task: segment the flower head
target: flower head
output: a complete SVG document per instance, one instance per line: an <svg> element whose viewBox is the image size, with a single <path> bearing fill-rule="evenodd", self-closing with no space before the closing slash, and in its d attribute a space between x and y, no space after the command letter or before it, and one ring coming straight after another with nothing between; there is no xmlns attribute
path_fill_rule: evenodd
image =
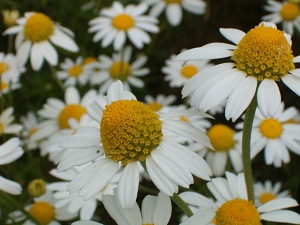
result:
<svg viewBox="0 0 300 225"><path fill-rule="evenodd" d="M0 114L0 137L4 134L17 134L21 131L22 127L22 125L18 124L12 124L12 123L14 119L13 113L14 109L11 107L10 107L6 109Z"/></svg>
<svg viewBox="0 0 300 225"><path fill-rule="evenodd" d="M57 53L55 49L52 45L53 44L69 51L75 52L78 51L78 47L72 38L73 34L70 30L55 23L51 18L44 14L39 12L26 12L24 17L17 20L17 25L10 28L5 31L4 34L17 34L15 45L17 53L17 60L20 65L24 65L27 61L30 54L31 67L35 70L39 70L43 64L44 58L50 65L54 66L58 64L58 57Z"/></svg>
<svg viewBox="0 0 300 225"><path fill-rule="evenodd" d="M201 72L190 79L184 87L182 91L183 97L191 95L191 105L201 110L206 111L218 105L225 100L228 99L226 104L225 113L226 118L235 121L244 111L248 106L253 98L257 89L257 98L258 106L263 116L268 117L274 116L281 102L281 95L278 87L276 83L281 80L292 90L300 96L300 86L299 69L295 69L294 63L300 62L300 57L294 57L291 48L291 39L289 35L277 29L275 25L271 23L262 23L246 33L236 29L220 29L222 35L237 45L218 43L214 43L208 44L202 47L189 50L178 55L177 59L182 60L209 59L214 59L227 57L231 57L233 62L220 64Z"/></svg>
<svg viewBox="0 0 300 225"><path fill-rule="evenodd" d="M123 86L120 80L112 84L109 89L106 97L97 99L88 108L89 115L99 124L99 128L91 127L85 127L78 130L76 134L68 138L59 145L66 149L78 149L64 158L58 166L59 171L65 170L77 165L89 164L80 174L71 181L68 190L72 192L79 191L85 200L94 196L107 185L108 182L115 176L118 171L121 171L121 176L119 180L117 189L120 203L123 208L133 208L136 199L139 182L140 164L144 164L150 178L158 188L169 196L178 191L178 185L185 187L189 187L193 180L192 174L206 180L210 179L211 171L205 161L198 155L164 135L166 131L171 131L201 143L206 146L211 147L208 137L201 131L189 124L176 119L180 115L208 116L205 114L194 111L182 110L174 110L168 113L158 114L147 105L137 101L135 96L131 93L123 90ZM86 177L83 182L79 181L80 177Z"/></svg>

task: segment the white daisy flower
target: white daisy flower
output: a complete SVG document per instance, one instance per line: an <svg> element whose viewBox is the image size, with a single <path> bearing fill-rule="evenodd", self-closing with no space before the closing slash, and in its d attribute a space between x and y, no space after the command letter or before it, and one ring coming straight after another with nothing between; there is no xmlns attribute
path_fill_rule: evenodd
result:
<svg viewBox="0 0 300 225"><path fill-rule="evenodd" d="M21 73L25 72L25 68L21 66L18 65L17 62L15 55L9 53L5 55L3 52L0 52L0 75L2 80L4 76L5 77L8 77L10 81L15 82L19 81L19 76L20 78Z"/></svg>
<svg viewBox="0 0 300 225"><path fill-rule="evenodd" d="M221 34L237 45L221 43L211 43L199 48L195 48L179 54L177 58L179 60L214 59L227 57L231 57L233 62L219 64L199 73L190 79L183 88L182 92L183 96L191 96L191 105L201 110L206 111L216 106L228 98L225 110L225 115L228 120L235 121L244 111L248 106L253 98L257 89L257 98L258 106L261 112L265 117L274 116L281 102L281 95L278 87L276 81L282 80L287 86L297 94L300 95L300 70L295 68L294 63L300 62L300 57L293 57L291 47L291 36L277 29L275 25L271 23L261 23L246 34L242 31L235 29L220 29Z"/></svg>
<svg viewBox="0 0 300 225"><path fill-rule="evenodd" d="M21 87L21 83L20 83L19 79L11 79L11 77L7 76L3 76L2 78L1 76L0 82L1 80L0 85L0 98L1 96L1 95L9 93L9 92L17 89Z"/></svg>
<svg viewBox="0 0 300 225"><path fill-rule="evenodd" d="M180 61L176 60L176 55L172 55L169 60L168 58L165 63L167 65L162 68L162 71L165 75L166 73L165 80L170 82L170 87L180 87L184 86L189 79L201 71L202 71L214 65L210 63L209 64L209 60L198 60L190 61L184 64Z"/></svg>
<svg viewBox="0 0 300 225"><path fill-rule="evenodd" d="M77 214L68 212L67 207L58 207L60 208L55 207L56 200L53 197L53 192L47 189L45 193L41 196L34 199L34 203L25 206L25 210L27 210L30 215L40 224L55 225L60 225L60 221L69 221L75 218ZM8 222L9 224L13 223L17 223L23 221L22 225L36 225L36 223L31 221L32 220L28 219L27 220L25 215L20 211L15 211L10 213ZM22 220L26 219L25 221Z"/></svg>
<svg viewBox="0 0 300 225"><path fill-rule="evenodd" d="M17 34L15 42L15 45L17 53L16 55L19 65L24 65L27 61L30 55L31 66L35 70L39 70L42 66L44 59L51 65L53 66L57 65L58 61L58 56L57 52L53 46L52 43L55 45L72 52L78 51L78 47L72 38L74 35L72 31L55 23L46 15L42 13L38 12L27 12L23 17L17 20L17 25L10 28L5 31L4 34Z"/></svg>
<svg viewBox="0 0 300 225"><path fill-rule="evenodd" d="M50 173L53 176L62 179L62 181L54 182L47 185L48 189L54 192L53 196L56 200L55 205L56 208L66 207L69 212L72 213L79 214L80 220L90 220L93 216L95 212L97 205L98 201L101 201L104 195L113 194L113 190L117 185L117 177L111 182L102 190L95 197L88 200L85 200L76 193L70 194L67 190L68 185L73 178L78 175L83 168L77 167L69 170L65 172L57 172L57 170L51 170Z"/></svg>
<svg viewBox="0 0 300 225"><path fill-rule="evenodd" d="M165 194L163 192L159 192L158 196L147 195L143 200L141 210L140 209L136 202L132 209L123 209L119 201L118 193L115 191L114 195L107 195L103 197L103 204L110 216L114 219L117 224L139 225L144 224L152 224L167 225L171 217L172 210L172 206L170 198Z"/></svg>
<svg viewBox="0 0 300 225"><path fill-rule="evenodd" d="M38 129L32 136L32 141L37 141L48 138L52 135L56 133L57 131L70 128L69 119L73 118L79 122L82 115L86 114L86 108L95 98L97 94L95 90L91 90L84 94L85 95L81 98L78 90L74 87L68 87L65 92L64 101L56 98L49 98L41 110L38 111L38 115L44 120L38 124Z"/></svg>
<svg viewBox="0 0 300 225"><path fill-rule="evenodd" d="M57 72L57 77L62 80L65 80L64 85L65 86L74 86L77 84L84 85L88 82L89 78L90 72L83 64L83 58L81 57L77 57L75 61L71 60L72 59L66 58L65 60L60 66L62 70L58 71Z"/></svg>
<svg viewBox="0 0 300 225"><path fill-rule="evenodd" d="M0 145L0 165L5 165L15 161L16 159L20 158L23 154L23 150L20 146L20 139L15 137L10 139L4 143ZM0 190L8 193L13 195L17 195L21 194L22 188L18 183L5 178L4 177L0 175Z"/></svg>
<svg viewBox="0 0 300 225"><path fill-rule="evenodd" d="M282 184L279 182L274 183L274 185L272 185L271 181L268 180L263 183L261 182L256 182L254 185L255 204L259 206L262 205L272 200L282 198L290 197L289 192L290 191L284 190L285 191L280 191Z"/></svg>
<svg viewBox="0 0 300 225"><path fill-rule="evenodd" d="M37 149L39 145L39 142L35 141L34 142L31 138L34 133L38 130L38 119L35 113L31 111L29 112L28 112L26 116L22 116L20 119L22 123L23 126L22 135L24 143L27 149L30 150Z"/></svg>
<svg viewBox="0 0 300 225"><path fill-rule="evenodd" d="M109 87L113 82L117 80L121 80L124 84L125 90L130 90L130 85L136 87L140 88L144 87L144 82L138 77L146 76L149 72L149 68L142 68L147 61L147 57L141 54L135 61L131 62L132 52L132 48L128 45L122 52L118 52L113 54L111 58L104 55L99 55L99 66L100 70L98 73L91 76L91 85L101 84L99 91L101 93L106 93Z"/></svg>
<svg viewBox="0 0 300 225"><path fill-rule="evenodd" d="M290 159L289 150L296 154L300 155L300 138L299 134L300 130L300 124L290 123L289 120L293 119L298 113L297 108L291 107L284 109L284 104L282 103L279 107L274 117L263 117L259 110L256 111L255 116L253 123L251 139L251 156L252 160L260 151L264 150L265 161L268 166L272 164L276 167L281 167L282 163L289 163ZM242 128L243 124L238 124L236 128ZM238 135L242 135L241 131Z"/></svg>
<svg viewBox="0 0 300 225"><path fill-rule="evenodd" d="M16 135L21 131L22 127L22 125L18 124L12 124L12 123L14 119L14 114L13 116L14 109L11 107L10 107L6 109L0 114L0 137L4 134L16 134Z"/></svg>
<svg viewBox="0 0 300 225"><path fill-rule="evenodd" d="M166 96L162 94L159 94L155 97L154 97L150 95L146 95L145 98L145 103L151 108L155 111L158 112L164 108L164 107L169 106L175 102L176 100L176 96L174 95L170 95Z"/></svg>
<svg viewBox="0 0 300 225"><path fill-rule="evenodd" d="M268 5L264 6L264 9L269 12L271 12L272 13L262 17L262 20L265 21L271 22L277 24L282 23L282 27L285 32L293 36L294 30L295 27L299 32L300 30L300 5L291 1L286 1L280 2L272 0L268 0L267 3Z"/></svg>
<svg viewBox="0 0 300 225"><path fill-rule="evenodd" d="M99 14L100 16L90 21L89 24L91 26L88 31L91 32L96 32L96 33L92 41L97 42L102 40L102 47L106 47L113 43L114 49L119 50L123 47L126 41L126 36L128 36L129 40L139 49L143 48L144 44L150 43L151 39L147 32L153 33L157 33L159 29L157 25L158 21L156 18L150 16L144 15L148 8L146 4L141 3L138 5L134 5L130 4L124 7L120 2L114 1L111 8L102 9Z"/></svg>
<svg viewBox="0 0 300 225"><path fill-rule="evenodd" d="M98 124L98 128L88 127L79 129L75 135L67 138L60 146L64 148L75 148L72 153L62 160L58 166L58 170L63 171L75 166L83 165L87 163L92 163L72 180L68 189L71 193L79 191L79 195L87 199L91 198L104 188L116 173L121 170L121 176L118 185L118 194L120 203L123 208L132 208L135 203L137 195L139 183L139 164L142 163L147 171L151 179L158 189L170 196L178 192L178 185L188 188L193 182L193 178L192 174L205 180L210 180L211 171L208 165L200 156L183 146L164 136L165 130L168 130L190 138L196 141L200 142L206 146L211 147L208 137L204 133L187 123L172 118L182 114L189 115L208 116L207 114L199 112L184 110L179 110L159 115L148 106L136 100L136 97L132 93L123 90L123 86L121 81L117 81L111 85L105 98L100 98L93 102L88 108L88 113ZM98 150L102 147L102 151Z"/></svg>
<svg viewBox="0 0 300 225"><path fill-rule="evenodd" d="M212 150L202 146L202 148L196 149L196 152L201 151L200 154L201 156L206 155L206 160L208 164L211 168L214 176L223 176L228 165L228 157L230 161L230 165L234 170L237 174L243 170L242 156L241 143L240 139L235 136L236 131L230 127L224 124L214 124L208 129L207 134L215 150Z"/></svg>
<svg viewBox="0 0 300 225"><path fill-rule="evenodd" d="M182 9L184 9L189 12L194 14L201 15L205 13L206 7L206 2L202 0L142 0L145 2L151 5L152 5L152 7L149 13L151 15L155 17L157 17L165 10L166 15L168 23L173 26L178 26L180 23L182 19L182 13L183 15Z"/></svg>
<svg viewBox="0 0 300 225"><path fill-rule="evenodd" d="M201 210L185 221L180 225L209 225L230 224L249 225L247 224L256 225L262 225L261 220L275 222L298 224L300 223L300 216L298 213L285 209L288 208L298 206L297 201L291 198L281 198L272 200L260 206L256 206L250 201L248 201L244 177L243 173L236 175L226 172L226 179L220 177L212 179L212 181L207 183L208 188L216 199L215 205L211 200L207 199L202 203ZM202 196L202 200L206 197ZM200 199L198 198L194 200Z"/></svg>

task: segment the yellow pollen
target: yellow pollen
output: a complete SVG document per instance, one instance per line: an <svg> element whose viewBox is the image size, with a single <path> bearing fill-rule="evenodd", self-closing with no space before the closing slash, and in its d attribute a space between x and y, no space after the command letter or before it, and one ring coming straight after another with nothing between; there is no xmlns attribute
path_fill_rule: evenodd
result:
<svg viewBox="0 0 300 225"><path fill-rule="evenodd" d="M54 24L52 20L47 16L42 13L35 13L27 19L27 21L24 26L24 38L28 40L35 43L38 42L46 41L47 40L51 37L54 32Z"/></svg>
<svg viewBox="0 0 300 225"><path fill-rule="evenodd" d="M149 103L148 106L153 110L157 112L158 111L163 107L162 104L161 104L157 102L151 102L153 103Z"/></svg>
<svg viewBox="0 0 300 225"><path fill-rule="evenodd" d="M136 161L144 161L148 155L150 155L152 150L156 149L162 139L162 124L157 114L147 105L135 100L118 100L105 107L100 125L101 138L106 157L108 157L117 162L120 162L124 165Z"/></svg>
<svg viewBox="0 0 300 225"><path fill-rule="evenodd" d="M266 137L270 139L276 139L280 137L282 133L283 130L282 125L277 119L269 118L267 118L261 122L259 126L261 134Z"/></svg>
<svg viewBox="0 0 300 225"><path fill-rule="evenodd" d="M54 207L47 202L41 201L42 202L37 202L33 204L33 205L29 211L30 215L35 219L42 225L46 225L50 223L54 218L55 216L55 212Z"/></svg>
<svg viewBox="0 0 300 225"><path fill-rule="evenodd" d="M73 77L77 77L81 74L83 70L81 66L77 65L73 65L73 66L69 68L68 73L69 75Z"/></svg>
<svg viewBox="0 0 300 225"><path fill-rule="evenodd" d="M180 120L184 122L189 122L189 119L188 118L184 116L180 116Z"/></svg>
<svg viewBox="0 0 300 225"><path fill-rule="evenodd" d="M264 193L259 197L259 199L260 203L263 204L275 199L276 196L272 193L268 192Z"/></svg>
<svg viewBox="0 0 300 225"><path fill-rule="evenodd" d="M298 123L300 122L295 119L290 119L288 120L284 123L291 124L300 124Z"/></svg>
<svg viewBox="0 0 300 225"><path fill-rule="evenodd" d="M226 202L218 209L216 213L215 218L216 225L261 225L261 222L260 215L257 210L255 206L249 201L242 199L237 198Z"/></svg>
<svg viewBox="0 0 300 225"><path fill-rule="evenodd" d="M3 82L2 82L0 86L0 90L1 92L7 89L8 87L7 83Z"/></svg>
<svg viewBox="0 0 300 225"><path fill-rule="evenodd" d="M35 133L36 133L38 129L36 128L32 128L34 129L29 130L29 137L30 137Z"/></svg>
<svg viewBox="0 0 300 225"><path fill-rule="evenodd" d="M109 70L110 74L110 76L114 79L123 81L127 79L131 74L131 68L129 64L125 62L119 61L115 61L111 66Z"/></svg>
<svg viewBox="0 0 300 225"><path fill-rule="evenodd" d="M127 14L120 14L118 15L112 19L112 24L116 29L126 31L133 27L135 23L134 18L131 16Z"/></svg>
<svg viewBox="0 0 300 225"><path fill-rule="evenodd" d="M181 75L186 78L188 78L188 79L192 77L199 72L197 68L198 67L193 66L195 65L188 64L184 66L183 66L181 70Z"/></svg>
<svg viewBox="0 0 300 225"><path fill-rule="evenodd" d="M294 3L288 3L284 5L283 5L280 11L280 14L283 19L283 20L292 21L296 19L300 14L300 9L298 5Z"/></svg>
<svg viewBox="0 0 300 225"><path fill-rule="evenodd" d="M275 28L269 27L265 27L264 25L260 25L250 30L242 39L238 44L231 59L236 62L236 68L237 68L243 71L249 76L255 76L260 82L264 79L272 79L276 81L286 74L291 70L295 68L293 61L292 61L294 57L292 53L291 47L287 41L285 37L283 32Z"/></svg>
<svg viewBox="0 0 300 225"><path fill-rule="evenodd" d="M177 4L181 4L182 0L166 0L164 1L168 4L175 4L173 3Z"/></svg>
<svg viewBox="0 0 300 225"><path fill-rule="evenodd" d="M86 109L82 106L77 104L72 104L68 105L64 108L61 111L58 118L58 124L61 129L65 129L70 128L68 120L71 118L77 119L75 120L80 121L81 116L86 113Z"/></svg>
<svg viewBox="0 0 300 225"><path fill-rule="evenodd" d="M230 150L235 144L234 136L235 132L233 129L225 125L221 124L215 124L217 125L213 125L209 130L207 134L210 139L211 143L216 151L222 151L226 152Z"/></svg>
<svg viewBox="0 0 300 225"><path fill-rule="evenodd" d="M2 123L0 123L0 134L1 136L4 132L4 128Z"/></svg>
<svg viewBox="0 0 300 225"><path fill-rule="evenodd" d="M9 65L3 62L0 62L0 76L4 73L10 69Z"/></svg>
<svg viewBox="0 0 300 225"><path fill-rule="evenodd" d="M81 64L86 65L93 62L97 62L97 59L94 57L86 57L83 61L83 63Z"/></svg>

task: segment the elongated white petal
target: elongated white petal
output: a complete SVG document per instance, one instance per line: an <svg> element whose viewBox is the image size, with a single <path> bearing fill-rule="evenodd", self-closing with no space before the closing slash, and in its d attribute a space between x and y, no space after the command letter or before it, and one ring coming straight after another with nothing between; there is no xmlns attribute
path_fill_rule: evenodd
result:
<svg viewBox="0 0 300 225"><path fill-rule="evenodd" d="M220 33L226 38L231 41L235 44L238 44L240 41L245 35L246 34L242 31L237 29L227 28L220 28Z"/></svg>
<svg viewBox="0 0 300 225"><path fill-rule="evenodd" d="M286 210L276 210L276 211L265 213L260 216L263 220L276 222L287 223L296 224L300 224L300 215L297 213L292 211Z"/></svg>
<svg viewBox="0 0 300 225"><path fill-rule="evenodd" d="M291 198L282 198L278 199L275 199L270 201L259 207L258 206L258 211L261 212L268 212L276 210L281 209L298 206L298 205L297 201Z"/></svg>

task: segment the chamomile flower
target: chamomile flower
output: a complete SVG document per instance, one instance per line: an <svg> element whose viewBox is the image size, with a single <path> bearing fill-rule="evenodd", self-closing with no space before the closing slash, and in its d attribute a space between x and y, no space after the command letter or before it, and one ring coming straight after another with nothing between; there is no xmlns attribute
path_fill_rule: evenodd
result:
<svg viewBox="0 0 300 225"><path fill-rule="evenodd" d="M57 74L58 78L65 81L63 86L74 86L77 84L84 85L88 82L89 78L90 72L83 64L83 58L81 57L77 57L75 61L71 60L72 59L66 58L65 60L60 66L62 70L58 71Z"/></svg>
<svg viewBox="0 0 300 225"><path fill-rule="evenodd" d="M280 191L282 185L279 181L273 184L268 180L263 183L261 182L256 182L254 185L255 204L259 206L262 205L274 199L290 197L289 194L288 190Z"/></svg>
<svg viewBox="0 0 300 225"><path fill-rule="evenodd" d="M44 103L43 109L39 110L38 113L42 120L37 127L38 129L32 136L32 141L37 141L48 138L60 130L66 129L70 128L69 119L73 118L79 122L82 116L82 115L86 114L86 107L93 101L97 94L93 89L84 94L85 95L81 98L78 90L74 87L68 87L65 92L64 101L56 98L49 98L45 104Z"/></svg>
<svg viewBox="0 0 300 225"><path fill-rule="evenodd" d="M4 134L19 134L22 128L22 125L18 124L12 124L12 123L14 119L14 114L13 116L14 109L11 107L10 107L6 109L0 114L0 137Z"/></svg>
<svg viewBox="0 0 300 225"><path fill-rule="evenodd" d="M206 155L205 159L211 168L214 176L220 176L224 175L228 161L228 157L230 160L230 164L233 168L236 173L241 172L243 168L242 159L242 153L240 139L235 136L236 131L230 127L224 124L214 124L208 129L207 134L214 148L214 150L209 149L204 147L199 151L205 151Z"/></svg>
<svg viewBox="0 0 300 225"><path fill-rule="evenodd" d="M273 23L268 23L264 22L249 31L247 34L242 31L235 29L220 29L221 34L237 45L221 43L212 43L201 47L188 50L178 55L177 60L215 59L227 57L231 57L233 62L224 63L214 66L199 73L190 79L183 88L182 93L184 97L191 96L191 105L196 108L201 110L206 111L216 106L228 98L225 110L225 115L228 120L235 121L244 111L248 106L253 98L257 89L257 96L258 108L265 117L274 116L281 102L281 95L276 82L282 80L291 90L300 96L300 70L295 68L294 63L300 62L300 57L294 57L291 48L291 36L277 29Z"/></svg>
<svg viewBox="0 0 300 225"><path fill-rule="evenodd" d="M237 225L235 224L244 225L261 225L262 220L267 221L296 224L300 224L300 216L298 213L285 209L288 208L298 206L297 201L291 198L281 198L272 200L260 206L255 206L252 202L248 200L244 177L242 173L235 175L226 171L226 179L220 177L212 179L212 181L207 184L208 188L216 199L215 204L208 199L202 202L198 207L199 211L180 225L221 225L228 224ZM201 197L202 201L205 197Z"/></svg>
<svg viewBox="0 0 300 225"><path fill-rule="evenodd" d="M184 64L180 61L176 60L176 55L172 55L169 60L168 58L165 63L166 65L162 68L162 72L166 75L165 80L170 82L170 87L181 87L192 77L201 71L202 71L214 65L210 63L209 64L209 60L190 61Z"/></svg>
<svg viewBox="0 0 300 225"><path fill-rule="evenodd" d="M158 112L164 108L165 106L169 106L176 101L176 97L177 96L173 95L166 96L162 94L158 94L154 99L154 97L150 95L146 95L145 98L145 103L149 106L155 111Z"/></svg>
<svg viewBox="0 0 300 225"><path fill-rule="evenodd" d="M90 25L89 32L96 32L96 33L92 41L97 42L102 40L102 47L108 47L112 42L115 50L120 50L124 45L128 36L129 40L139 49L143 48L144 44L150 43L151 39L147 32L153 33L157 33L159 29L157 25L158 21L156 18L150 16L144 15L148 8L146 4L141 3L138 5L133 5L131 4L124 7L120 2L114 1L111 8L102 9L100 12L100 16L90 21L89 24Z"/></svg>
<svg viewBox="0 0 300 225"><path fill-rule="evenodd" d="M265 10L272 13L262 17L263 22L264 21L268 21L277 24L282 23L282 27L285 32L293 36L294 30L295 27L299 32L300 30L300 5L291 1L286 1L280 2L272 0L267 0L268 5L264 6Z"/></svg>
<svg viewBox="0 0 300 225"><path fill-rule="evenodd" d="M4 52L0 52L0 74L1 78L6 77L11 81L18 81L21 74L22 73L25 71L25 68L21 66L21 68L17 63L15 55L9 53L7 54L2 53Z"/></svg>
<svg viewBox="0 0 300 225"><path fill-rule="evenodd" d="M23 154L23 150L20 146L20 139L15 137L10 139L4 143L0 145L0 165L5 165L15 161L16 159L20 158ZM22 188L19 183L10 180L0 175L0 191L3 191L13 195L17 195L21 194Z"/></svg>
<svg viewBox="0 0 300 225"><path fill-rule="evenodd" d="M27 115L21 117L21 121L24 129L22 131L22 135L26 148L29 150L37 149L38 145L39 147L39 142L35 141L34 142L31 138L33 134L37 131L38 123L39 122L37 117L35 113L31 111L27 113Z"/></svg>
<svg viewBox="0 0 300 225"><path fill-rule="evenodd" d="M19 11L17 10L3 10L2 13L3 17L3 21L6 26L9 27L10 27L16 24L16 22L19 17Z"/></svg>
<svg viewBox="0 0 300 225"><path fill-rule="evenodd" d="M139 164L143 163L151 179L158 189L171 196L178 191L178 186L189 187L193 182L192 174L206 180L210 179L211 171L208 165L200 156L172 140L164 136L165 130L168 130L200 142L206 146L211 147L208 137L202 132L191 125L173 118L183 114L188 115L208 116L207 114L200 112L184 110L174 110L170 112L159 115L148 106L141 102L137 101L135 96L131 93L123 90L123 86L121 81L117 81L111 85L105 98L100 98L93 102L88 108L88 113L98 124L98 128L91 127L87 127L80 129L73 135L60 144L60 147L74 149L72 153L62 160L58 167L59 171L67 170L72 167L91 163L82 172L71 181L68 189L71 193L79 191L79 195L87 199L91 198L104 188L117 172L121 170L121 175L117 189L120 203L123 208L132 208L135 203L137 195L139 183Z"/></svg>
<svg viewBox="0 0 300 225"><path fill-rule="evenodd" d="M149 13L151 15L156 17L158 16L165 10L166 15L168 23L173 26L178 26L180 23L182 19L182 8L189 12L194 14L201 15L205 13L206 7L206 2L202 0L144 0L144 3L145 2L152 5L152 7Z"/></svg>
<svg viewBox="0 0 300 225"><path fill-rule="evenodd" d="M141 210L140 209L136 202L132 209L123 209L119 201L118 193L115 191L114 195L108 195L104 196L103 201L104 206L111 217L114 219L117 224L140 225L152 224L167 225L171 217L172 209L171 201L169 197L161 191L157 196L147 195L143 200Z"/></svg>
<svg viewBox="0 0 300 225"><path fill-rule="evenodd" d="M3 95L8 93L21 87L21 82L20 84L19 79L11 79L11 77L7 76L3 76L2 78L1 76L0 89L0 98Z"/></svg>
<svg viewBox="0 0 300 225"><path fill-rule="evenodd" d="M256 111L255 116L253 123L251 143L251 156L252 160L260 151L264 150L265 161L268 166L272 164L276 167L281 167L283 163L290 163L290 157L289 150L296 154L300 155L300 139L299 135L300 129L300 124L290 123L289 120L294 118L298 113L295 107L290 107L285 110L283 102L279 107L274 117L263 117L259 110ZM237 127L241 128L242 124L238 124ZM242 135L242 131L241 133L238 135Z"/></svg>
<svg viewBox="0 0 300 225"><path fill-rule="evenodd" d="M23 17L17 20L17 25L9 28L3 34L17 34L15 42L15 45L17 53L16 55L19 65L24 65L27 61L30 55L31 66L35 70L39 70L42 66L45 59L49 64L53 66L57 65L58 61L58 56L56 51L52 44L53 44L69 51L74 52L78 51L78 47L72 38L74 36L72 32L68 29L59 25L54 22L46 15L42 13L38 12L27 12Z"/></svg>
<svg viewBox="0 0 300 225"><path fill-rule="evenodd" d="M132 49L129 45L123 51L117 52L113 54L111 58L104 55L99 55L99 66L100 70L97 74L93 75L93 80L91 80L91 84L101 84L99 91L101 93L106 93L109 87L113 82L117 80L121 80L124 84L126 90L130 90L130 86L132 86L140 88L144 87L144 83L139 77L146 76L149 72L149 68L142 68L147 61L147 57L141 54L137 59L130 63L132 56ZM95 83L92 83L94 79Z"/></svg>

